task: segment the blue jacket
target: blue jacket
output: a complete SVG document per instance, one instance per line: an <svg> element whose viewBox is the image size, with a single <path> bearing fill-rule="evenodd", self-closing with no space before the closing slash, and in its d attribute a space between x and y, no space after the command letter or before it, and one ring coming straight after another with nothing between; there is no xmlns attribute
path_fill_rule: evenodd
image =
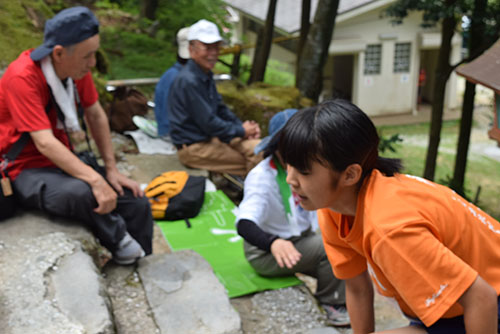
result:
<svg viewBox="0 0 500 334"><path fill-rule="evenodd" d="M179 73L171 87L168 99L168 115L171 129L170 135L174 144L179 145L207 141L214 137L218 137L222 141L227 143L232 139L236 137L244 137L245 132L241 122L229 109L223 102L221 96L217 91L212 72L206 73L192 60L189 60Z"/></svg>
<svg viewBox="0 0 500 334"><path fill-rule="evenodd" d="M158 133L161 137L169 134L170 128L168 117L168 103L167 99L169 95L170 88L175 79L183 66L178 61L174 65L164 72L164 73L157 84L155 90L155 108L154 110L157 123Z"/></svg>

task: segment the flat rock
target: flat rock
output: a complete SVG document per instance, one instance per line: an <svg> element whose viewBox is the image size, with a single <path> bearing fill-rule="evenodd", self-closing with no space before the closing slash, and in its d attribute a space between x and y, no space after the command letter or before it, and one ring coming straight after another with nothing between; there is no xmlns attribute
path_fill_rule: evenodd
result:
<svg viewBox="0 0 500 334"><path fill-rule="evenodd" d="M162 334L194 333L201 334L232 334L241 333L241 323L240 318L229 302L226 291L213 272L212 268L202 257L192 250L186 250L170 254L154 255L144 258L139 261L138 271L141 279L156 322Z"/></svg>
<svg viewBox="0 0 500 334"><path fill-rule="evenodd" d="M60 221L56 224L43 215L26 213L0 223L0 326L3 334L63 334L106 334L114 331L108 308L108 303L101 286L99 273L90 256L82 251L82 243L76 239L86 240L88 245L96 241L84 228Z"/></svg>

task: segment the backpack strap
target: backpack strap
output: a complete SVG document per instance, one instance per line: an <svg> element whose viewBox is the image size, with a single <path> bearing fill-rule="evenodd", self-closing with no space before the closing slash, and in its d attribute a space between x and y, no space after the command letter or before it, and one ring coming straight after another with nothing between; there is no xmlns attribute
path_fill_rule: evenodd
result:
<svg viewBox="0 0 500 334"><path fill-rule="evenodd" d="M77 113L80 123L85 134L85 138L87 143L89 153L92 152L86 124L84 120L84 109L81 103L77 88L75 83L73 87L74 91L75 98L77 105ZM59 106L55 101L52 91L50 87L48 87L50 96L49 100L49 104L54 103L57 114L57 117L62 123L69 142L71 143L69 133L66 126L64 122L65 120L65 116Z"/></svg>
<svg viewBox="0 0 500 334"><path fill-rule="evenodd" d="M2 157L3 159L0 164L0 169L2 172L6 171L9 162L13 162L21 152L24 148L27 143L30 139L30 136L28 132L23 132L18 140L14 143L6 154ZM50 111L52 102L49 98L49 102L46 107L44 111L48 114Z"/></svg>

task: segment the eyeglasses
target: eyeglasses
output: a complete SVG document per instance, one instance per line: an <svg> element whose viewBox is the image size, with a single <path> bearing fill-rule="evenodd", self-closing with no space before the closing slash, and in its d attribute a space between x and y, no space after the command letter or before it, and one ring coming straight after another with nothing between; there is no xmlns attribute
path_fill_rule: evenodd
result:
<svg viewBox="0 0 500 334"><path fill-rule="evenodd" d="M198 42L193 44L195 47L202 51L211 51L218 52L220 48L220 42L210 44L206 44L201 42Z"/></svg>

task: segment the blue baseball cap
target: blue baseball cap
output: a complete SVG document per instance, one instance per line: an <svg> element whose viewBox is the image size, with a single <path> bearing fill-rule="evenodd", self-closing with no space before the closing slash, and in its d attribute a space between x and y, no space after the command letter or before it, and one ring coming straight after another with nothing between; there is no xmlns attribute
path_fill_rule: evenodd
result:
<svg viewBox="0 0 500 334"><path fill-rule="evenodd" d="M262 139L260 143L254 148L254 153L257 154L266 149L269 144L274 136L284 127L287 122L299 109L285 109L275 114L270 120L268 129L269 135Z"/></svg>
<svg viewBox="0 0 500 334"><path fill-rule="evenodd" d="M99 22L90 9L82 6L77 6L62 10L52 18L46 21L44 33L44 40L43 44L36 48L30 55L32 60L37 61L42 59L51 53L55 45L67 46L79 43L99 33Z"/></svg>

